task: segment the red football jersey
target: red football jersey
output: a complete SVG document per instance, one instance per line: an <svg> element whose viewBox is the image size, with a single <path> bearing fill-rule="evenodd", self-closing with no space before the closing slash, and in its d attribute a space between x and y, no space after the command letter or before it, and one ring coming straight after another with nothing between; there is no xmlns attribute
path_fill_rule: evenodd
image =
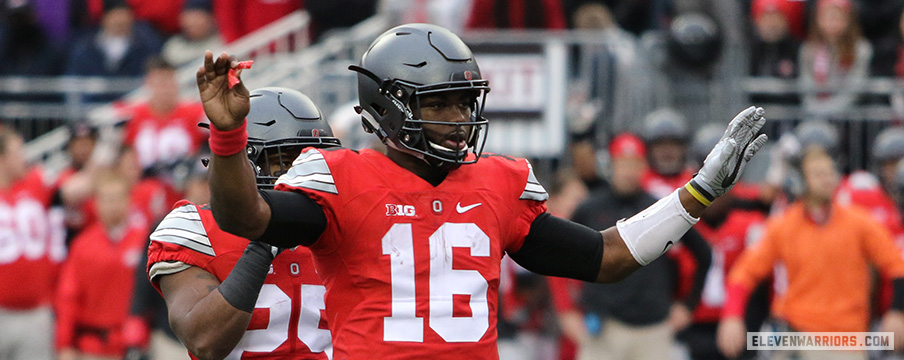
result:
<svg viewBox="0 0 904 360"><path fill-rule="evenodd" d="M183 103L167 114L159 114L154 112L149 105L145 104L138 105L131 109L131 117L125 129L124 144L133 147L136 151L142 168L146 168L158 162L171 162L188 155L196 153L207 138L207 133L196 124L206 120L202 105L198 103Z"/></svg>
<svg viewBox="0 0 904 360"><path fill-rule="evenodd" d="M765 215L759 212L735 209L730 213L724 223L717 228L711 228L701 221L695 227L706 240L710 243L713 254L711 264L706 277L699 304L694 312L695 322L707 322L714 323L720 320L721 313L726 297L726 287L729 272L734 264L748 244L752 244L761 237L765 227Z"/></svg>
<svg viewBox="0 0 904 360"><path fill-rule="evenodd" d="M53 297L60 263L66 257L65 232L63 222L64 215L62 209L49 208L52 192L51 185L46 182L41 171L34 168L24 177L5 189L0 189L0 290L0 308L11 309L30 309L43 304L49 304Z"/></svg>
<svg viewBox="0 0 904 360"><path fill-rule="evenodd" d="M324 287L313 266L310 250L300 247L293 250L284 250L274 260L271 269L259 294L249 327L240 341L226 359L329 359L332 351L330 334L325 319L321 319L321 312L324 308ZM160 291L157 277L182 271L189 266L196 266L210 273L222 282L228 276L248 245L248 240L225 232L217 226L208 207L180 201L172 211L164 218L150 237L148 268L148 274L153 285Z"/></svg>
<svg viewBox="0 0 904 360"><path fill-rule="evenodd" d="M485 155L477 163L463 166L449 173L441 184L433 186L380 153L371 150L321 149L309 148L296 159L292 168L277 181L276 189L303 192L322 206L327 219L327 228L311 249L319 272L327 288L326 303L336 359L392 359L399 358L462 359L497 359L496 326L500 263L505 252L519 250L534 218L546 210L547 193L536 179L527 160L498 155Z"/></svg>
<svg viewBox="0 0 904 360"><path fill-rule="evenodd" d="M63 265L57 299L57 344L59 348L73 347L89 354L112 356L123 356L126 350L122 337L122 328L129 313L132 298L136 267L141 258L147 237L147 227L141 224L129 223L115 241L102 223L96 222L80 233L73 241L70 256ZM102 336L97 336L100 331L107 333Z"/></svg>

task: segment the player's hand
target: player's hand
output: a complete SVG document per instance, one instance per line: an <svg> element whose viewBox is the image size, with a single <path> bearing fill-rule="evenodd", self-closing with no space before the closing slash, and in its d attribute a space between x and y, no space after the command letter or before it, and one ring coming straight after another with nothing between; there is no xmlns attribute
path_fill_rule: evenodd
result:
<svg viewBox="0 0 904 360"><path fill-rule="evenodd" d="M767 139L765 134L757 135L760 129L765 123L764 112L762 108L751 106L741 112L729 123L728 127L720 140L706 158L702 167L692 181L710 201L728 192L737 182L747 163L765 143Z"/></svg>
<svg viewBox="0 0 904 360"><path fill-rule="evenodd" d="M901 311L891 310L885 313L881 320L879 331L886 332L894 332L894 351L899 352L904 351L904 315Z"/></svg>
<svg viewBox="0 0 904 360"><path fill-rule="evenodd" d="M196 77L202 103L206 114L211 123L216 129L226 131L235 129L241 126L250 109L250 101L249 92L242 81L233 87L229 88L228 74L230 69L237 68L238 62L232 57L225 53L214 59L212 52L206 51L203 66L198 70ZM235 75L240 76L242 70L240 68Z"/></svg>
<svg viewBox="0 0 904 360"><path fill-rule="evenodd" d="M728 358L737 358L743 351L746 346L746 326L741 318L734 317L721 320L717 329L717 345L720 351Z"/></svg>

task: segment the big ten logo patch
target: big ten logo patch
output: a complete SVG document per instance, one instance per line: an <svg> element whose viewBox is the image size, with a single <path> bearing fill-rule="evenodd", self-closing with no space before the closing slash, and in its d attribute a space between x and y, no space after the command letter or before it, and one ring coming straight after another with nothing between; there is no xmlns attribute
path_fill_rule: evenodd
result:
<svg viewBox="0 0 904 360"><path fill-rule="evenodd" d="M386 210L387 208L386 216L405 216L412 217L416 216L415 207L412 205L387 204L386 205Z"/></svg>

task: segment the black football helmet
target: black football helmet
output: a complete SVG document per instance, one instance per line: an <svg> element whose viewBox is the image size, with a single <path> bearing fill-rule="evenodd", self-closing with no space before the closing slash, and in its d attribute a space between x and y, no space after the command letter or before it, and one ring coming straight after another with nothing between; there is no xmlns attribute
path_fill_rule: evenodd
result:
<svg viewBox="0 0 904 360"><path fill-rule="evenodd" d="M377 38L363 55L359 66L351 65L349 69L358 72L358 92L360 104L356 109L362 116L362 122L366 131L374 133L388 146L422 159L434 166L445 166L476 162L484 147L488 122L482 115L486 95L489 91L488 81L482 78L480 70L470 49L457 35L442 27L428 24L407 24L390 29ZM458 123L423 120L420 115L419 100L421 96L459 90L473 91L470 121ZM466 140L467 147L459 150L450 149L428 141L422 128L423 124L455 125L459 127L472 126ZM470 151L476 155L472 160L465 160Z"/></svg>
<svg viewBox="0 0 904 360"><path fill-rule="evenodd" d="M250 111L246 118L248 137L247 154L254 167L259 188L271 188L278 177L287 171L298 154L304 147L336 147L341 145L339 139L334 137L330 126L324 119L320 110L309 97L296 90L277 87L265 87L250 92ZM279 163L281 170L271 173L271 165L274 161Z"/></svg>

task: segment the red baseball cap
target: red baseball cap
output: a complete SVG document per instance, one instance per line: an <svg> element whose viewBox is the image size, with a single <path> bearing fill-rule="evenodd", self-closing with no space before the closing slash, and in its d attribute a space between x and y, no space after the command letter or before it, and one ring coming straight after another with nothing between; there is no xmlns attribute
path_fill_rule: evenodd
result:
<svg viewBox="0 0 904 360"><path fill-rule="evenodd" d="M609 142L609 153L611 158L632 157L639 157L643 158L646 157L646 149L642 140L634 134L628 133L623 133L618 135Z"/></svg>

